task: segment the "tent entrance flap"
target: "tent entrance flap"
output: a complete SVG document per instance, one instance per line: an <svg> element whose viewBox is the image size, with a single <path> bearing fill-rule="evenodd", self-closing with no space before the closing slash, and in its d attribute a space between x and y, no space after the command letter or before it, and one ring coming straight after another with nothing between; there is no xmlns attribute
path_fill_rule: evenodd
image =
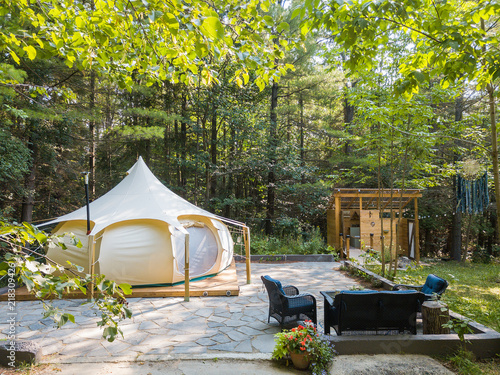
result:
<svg viewBox="0 0 500 375"><path fill-rule="evenodd" d="M188 226L186 229L189 234L189 251L190 277L198 277L205 274L211 270L214 266L216 264L219 252L219 246L215 236L211 229L202 223L195 223L199 225ZM175 238L175 251L178 269L180 273L184 274L185 255L184 254L184 236L179 236Z"/></svg>

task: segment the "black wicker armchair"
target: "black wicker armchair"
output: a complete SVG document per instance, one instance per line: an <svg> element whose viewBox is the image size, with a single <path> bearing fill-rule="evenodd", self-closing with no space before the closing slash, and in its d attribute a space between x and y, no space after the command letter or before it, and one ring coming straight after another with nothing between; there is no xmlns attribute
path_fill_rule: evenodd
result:
<svg viewBox="0 0 500 375"><path fill-rule="evenodd" d="M267 290L269 298L269 310L268 323L271 317L275 318L279 322L281 330L286 325L297 321L310 319L315 324L317 324L317 313L316 300L314 296L307 293L299 294L299 290L294 286L290 285L282 286L280 282L267 275L261 278Z"/></svg>
<svg viewBox="0 0 500 375"><path fill-rule="evenodd" d="M421 292L425 295L425 300L429 300L437 297L439 299L445 291L449 285L447 281L433 274L429 274L426 279L425 284L421 286L414 285L398 284L394 285L393 290L400 290L401 288L408 289L414 289Z"/></svg>

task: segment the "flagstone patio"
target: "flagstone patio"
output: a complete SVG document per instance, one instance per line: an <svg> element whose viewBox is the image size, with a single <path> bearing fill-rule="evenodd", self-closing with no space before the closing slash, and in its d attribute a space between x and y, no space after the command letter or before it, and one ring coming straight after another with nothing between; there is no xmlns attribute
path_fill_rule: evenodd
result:
<svg viewBox="0 0 500 375"><path fill-rule="evenodd" d="M240 283L240 295L228 297L192 297L188 303L179 297L157 298L130 298L129 303L133 313L133 318L120 323L125 336L110 343L101 338L102 330L95 325L98 320L95 310L84 300L71 300L55 301L54 305L75 315L75 324L68 323L60 329L54 328L51 319L42 319L43 309L41 302L25 301L16 303L16 339L34 341L41 346L45 361L67 363L85 362L91 359L95 361L113 361L158 360L176 358L228 358L236 353L241 357L248 356L255 359L269 358L274 346L274 334L280 330L276 322L267 323L268 297L259 276L268 274L286 284L294 284L302 292L309 292L316 296L320 329L323 315L323 302L319 290L349 289L360 285L338 271L339 263L327 262L301 262L296 263L252 263L252 284L246 284L245 263L237 263L238 279ZM6 317L0 325L0 339L5 338L9 328ZM7 302L0 302L0 316L7 317Z"/></svg>

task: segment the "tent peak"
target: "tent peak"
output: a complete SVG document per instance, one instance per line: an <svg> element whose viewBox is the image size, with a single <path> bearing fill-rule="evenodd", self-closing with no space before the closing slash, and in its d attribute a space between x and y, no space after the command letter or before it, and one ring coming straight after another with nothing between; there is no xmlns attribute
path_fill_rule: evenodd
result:
<svg viewBox="0 0 500 375"><path fill-rule="evenodd" d="M144 166L149 169L143 159L142 156L139 156L136 162L126 173L126 175L129 175L132 171L135 168L139 165Z"/></svg>

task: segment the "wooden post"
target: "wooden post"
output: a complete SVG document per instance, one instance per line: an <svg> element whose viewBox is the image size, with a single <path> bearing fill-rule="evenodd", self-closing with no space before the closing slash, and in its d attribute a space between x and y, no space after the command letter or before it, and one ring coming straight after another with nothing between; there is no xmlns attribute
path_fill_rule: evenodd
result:
<svg viewBox="0 0 500 375"><path fill-rule="evenodd" d="M349 261L350 253L350 235L347 235L346 238L346 257Z"/></svg>
<svg viewBox="0 0 500 375"><path fill-rule="evenodd" d="M343 241L342 254L341 258L344 259L347 254L347 247L349 246L348 241L349 243L349 238L348 238L346 229L343 216L341 216L342 224Z"/></svg>
<svg viewBox="0 0 500 375"><path fill-rule="evenodd" d="M422 304L422 308L423 334L449 334L450 332L449 328L444 328L443 324L447 323L450 320L448 307L438 301L427 301ZM442 311L443 307L447 310Z"/></svg>
<svg viewBox="0 0 500 375"><path fill-rule="evenodd" d="M244 243L245 247L246 265L246 270L247 284L251 284L251 264L250 243L250 230L247 226L243 227Z"/></svg>
<svg viewBox="0 0 500 375"><path fill-rule="evenodd" d="M419 228L418 207L418 200L415 196L414 201L415 221L414 237L415 247L415 260L418 264L420 260L419 237Z"/></svg>
<svg viewBox="0 0 500 375"><path fill-rule="evenodd" d="M339 197L335 197L335 236L340 236L340 219L341 215L340 199ZM343 249L341 241L339 241L339 250L341 254L341 258L343 258Z"/></svg>
<svg viewBox="0 0 500 375"><path fill-rule="evenodd" d="M89 234L88 238L88 242L89 262L89 272L91 276L91 281L88 287L89 295L88 293L87 300L88 302L94 301L94 285L95 263L95 247L94 236Z"/></svg>
<svg viewBox="0 0 500 375"><path fill-rule="evenodd" d="M359 216L360 220L359 229L359 246L361 250L363 246L361 242L362 234L361 226L362 220L361 221L362 216L362 212L363 208L362 203L362 196L360 196L359 201Z"/></svg>
<svg viewBox="0 0 500 375"><path fill-rule="evenodd" d="M189 302L190 298L190 284L189 286L190 281L189 262L189 233L184 228L185 240L185 264L184 268L185 278L185 293L184 300L185 302Z"/></svg>

